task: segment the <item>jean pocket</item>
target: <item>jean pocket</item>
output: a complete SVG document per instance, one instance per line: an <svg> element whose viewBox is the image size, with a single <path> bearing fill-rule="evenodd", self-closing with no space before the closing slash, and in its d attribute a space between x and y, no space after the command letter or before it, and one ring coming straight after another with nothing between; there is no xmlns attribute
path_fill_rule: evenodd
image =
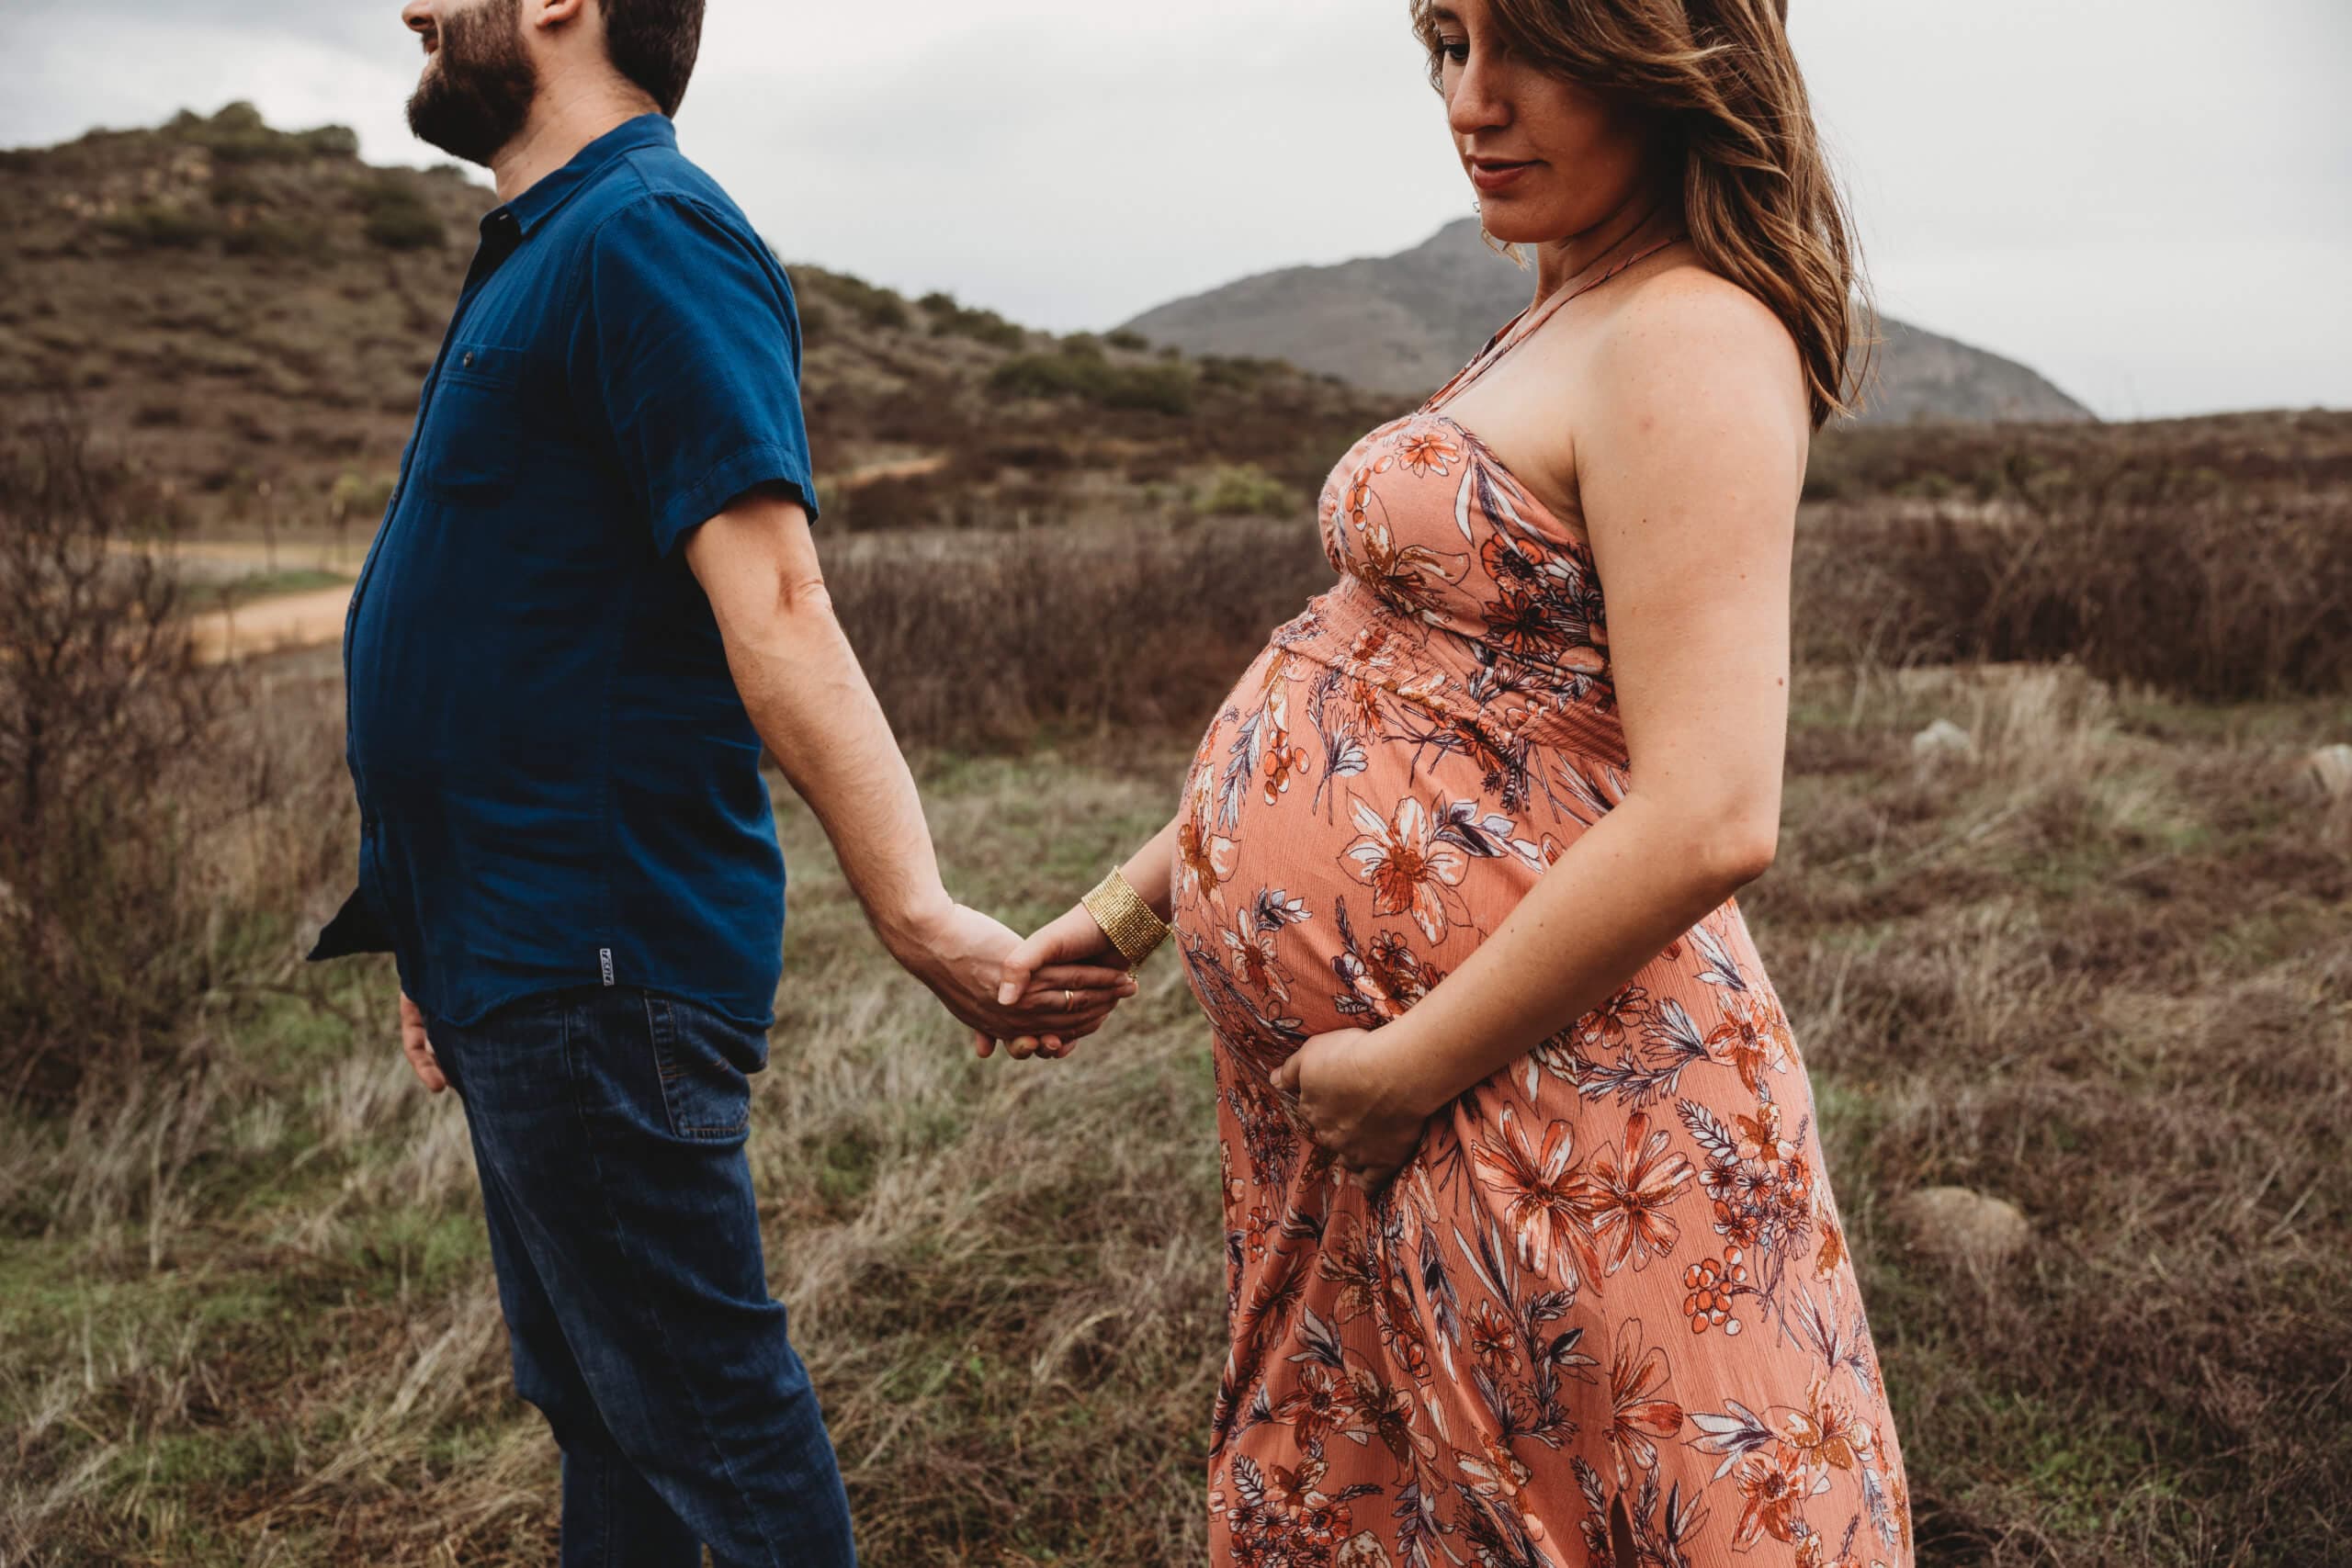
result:
<svg viewBox="0 0 2352 1568"><path fill-rule="evenodd" d="M671 1130L678 1137L707 1141L741 1140L749 1130L750 1077L764 1068L768 1045L763 1031L735 1022L704 1008L666 997L648 996L645 1004L662 1097Z"/></svg>

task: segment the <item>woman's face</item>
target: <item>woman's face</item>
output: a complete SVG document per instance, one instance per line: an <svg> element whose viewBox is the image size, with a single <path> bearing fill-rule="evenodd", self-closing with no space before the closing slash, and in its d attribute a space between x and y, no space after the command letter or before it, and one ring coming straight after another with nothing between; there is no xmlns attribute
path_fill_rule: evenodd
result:
<svg viewBox="0 0 2352 1568"><path fill-rule="evenodd" d="M1477 191L1485 229L1499 242L1535 244L1564 239L1593 228L1633 199L1644 180L1650 142L1649 118L1617 98L1549 74L1513 52L1496 26L1487 0L1449 0L1433 12L1441 62L1440 83L1456 150Z"/></svg>

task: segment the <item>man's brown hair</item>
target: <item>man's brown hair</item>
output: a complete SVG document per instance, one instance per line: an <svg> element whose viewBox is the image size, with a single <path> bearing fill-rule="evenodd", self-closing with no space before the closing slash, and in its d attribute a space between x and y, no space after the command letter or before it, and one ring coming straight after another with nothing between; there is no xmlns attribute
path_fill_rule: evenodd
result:
<svg viewBox="0 0 2352 1568"><path fill-rule="evenodd" d="M650 96L663 114L673 117L684 95L697 58L706 0L602 0L608 53L616 70Z"/></svg>

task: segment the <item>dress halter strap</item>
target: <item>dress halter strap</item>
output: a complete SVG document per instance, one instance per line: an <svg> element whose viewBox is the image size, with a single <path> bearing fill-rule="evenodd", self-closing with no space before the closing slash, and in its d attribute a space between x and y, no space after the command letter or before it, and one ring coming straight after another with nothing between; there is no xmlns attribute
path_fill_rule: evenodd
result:
<svg viewBox="0 0 2352 1568"><path fill-rule="evenodd" d="M1557 289L1553 298L1531 305L1495 334L1478 355L1424 403L1424 411L1434 411L1467 389L1572 300L1607 282L1628 268L1688 236L1679 230L1614 263L1599 276L1579 286Z"/></svg>

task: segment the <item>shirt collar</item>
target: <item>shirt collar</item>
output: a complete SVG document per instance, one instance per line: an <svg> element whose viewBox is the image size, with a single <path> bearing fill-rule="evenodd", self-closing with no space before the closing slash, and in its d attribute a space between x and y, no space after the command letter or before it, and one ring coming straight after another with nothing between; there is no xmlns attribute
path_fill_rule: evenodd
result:
<svg viewBox="0 0 2352 1568"><path fill-rule="evenodd" d="M526 238L579 191L607 164L630 151L648 146L676 147L674 122L662 113L648 113L632 118L588 143L563 167L541 178L512 200L486 214L481 223L485 236L511 222L517 238Z"/></svg>

